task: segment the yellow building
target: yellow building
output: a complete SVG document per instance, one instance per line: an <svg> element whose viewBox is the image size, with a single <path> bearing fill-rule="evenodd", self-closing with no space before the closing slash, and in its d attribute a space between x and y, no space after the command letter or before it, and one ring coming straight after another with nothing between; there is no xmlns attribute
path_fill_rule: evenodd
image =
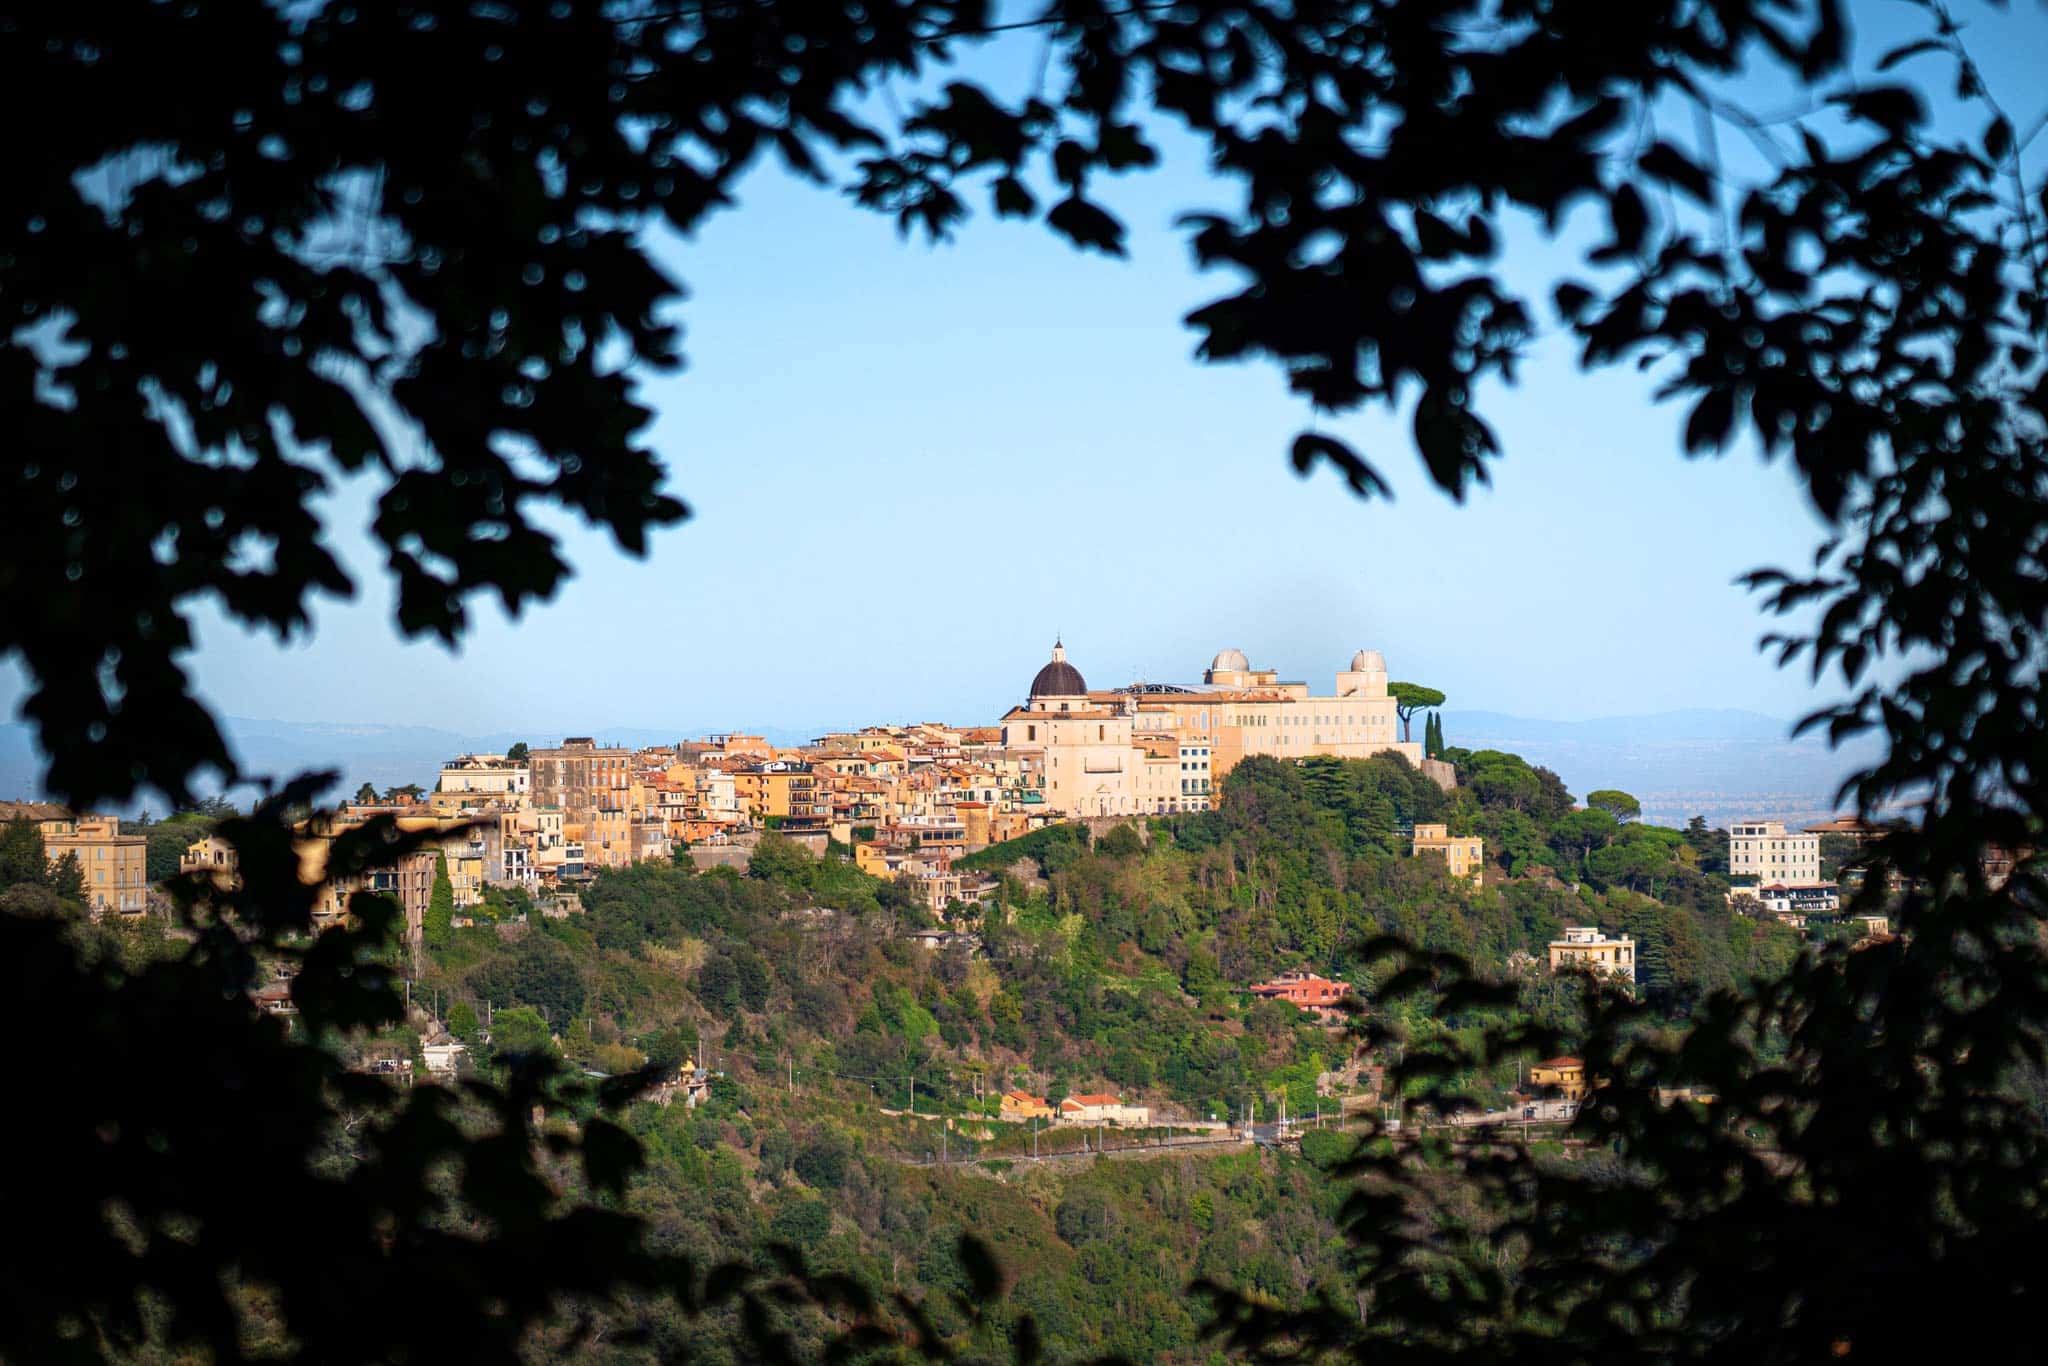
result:
<svg viewBox="0 0 2048 1366"><path fill-rule="evenodd" d="M1562 1056L1529 1066L1528 1086L1535 1091L1558 1091L1566 1100L1575 1101L1582 1099L1588 1090L1584 1060L1569 1056Z"/></svg>
<svg viewBox="0 0 2048 1366"><path fill-rule="evenodd" d="M81 872L87 909L95 918L103 914L141 915L147 908L147 840L144 836L121 834L119 818L105 815L64 816L39 822L46 856L53 866L67 855L75 856Z"/></svg>
<svg viewBox="0 0 2048 1366"><path fill-rule="evenodd" d="M735 793L740 806L755 824L764 824L772 819L778 826L802 828L821 827L831 814L830 791L808 763L794 760L778 760L748 766L734 771Z"/></svg>
<svg viewBox="0 0 2048 1366"><path fill-rule="evenodd" d="M858 871L876 878L887 878L893 876L888 851L878 844L867 842L861 842L854 845L854 861Z"/></svg>
<svg viewBox="0 0 2048 1366"><path fill-rule="evenodd" d="M1548 944L1550 970L1554 973L1565 970L1589 971L1634 982L1636 978L1636 947L1632 938L1626 936L1610 939L1598 927L1566 927L1563 939Z"/></svg>
<svg viewBox="0 0 2048 1366"><path fill-rule="evenodd" d="M1043 1098L1021 1091L1010 1091L1003 1094L1000 1100L999 1114L1002 1119L1014 1121L1026 1121L1034 1119L1053 1119L1056 1111Z"/></svg>
<svg viewBox="0 0 2048 1366"><path fill-rule="evenodd" d="M1451 837L1445 824L1419 823L1414 826L1412 852L1416 857L1428 852L1441 853L1453 878L1466 878L1477 884L1482 880L1484 860L1483 841L1479 836Z"/></svg>

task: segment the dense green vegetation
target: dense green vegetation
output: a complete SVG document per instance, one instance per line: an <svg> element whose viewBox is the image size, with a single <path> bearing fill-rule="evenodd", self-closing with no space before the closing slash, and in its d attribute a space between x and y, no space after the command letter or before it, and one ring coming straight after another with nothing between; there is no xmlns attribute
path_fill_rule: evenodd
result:
<svg viewBox="0 0 2048 1366"><path fill-rule="evenodd" d="M1358 1040L1245 987L1291 966L1378 986L1361 946L1384 934L1468 958L1511 984L1522 1015L1561 1029L1578 1017L1580 986L1542 970L1544 946L1567 924L1595 923L1640 939L1643 999L1657 1018L1676 1024L1711 990L1782 969L1798 949L1792 932L1729 912L1715 859L1725 837L1696 820L1685 832L1638 824L1629 794L1601 790L1581 809L1554 775L1507 753L1444 748L1461 784L1448 792L1397 758L1244 762L1228 776L1219 810L1109 829L1052 826L961 861L999 876L993 901L954 914L981 942L932 952L902 937L932 919L909 890L769 834L744 872L650 863L604 873L582 890L583 915L543 919L521 893L492 890L485 905L456 913L445 862L438 859L415 998L471 1048L470 1066L508 1079L522 1056L547 1052L605 1076L695 1062L715 1073L700 1105L640 1103L626 1120L648 1157L622 1194L663 1246L713 1262L784 1242L824 1267L922 1300L945 1332L961 1329L959 1233L976 1230L1021 1280L990 1324L1001 1333L1027 1312L1058 1354L1120 1353L1138 1360L1200 1352L1203 1308L1180 1289L1205 1276L1287 1302L1343 1292L1342 1185L1329 1179L1351 1143L1332 1129L1307 1140L1300 1156L1230 1150L1032 1163L1033 1135L995 1120L999 1093L1016 1085L1051 1097L1106 1089L1151 1106L1159 1123L1337 1108L1333 1094L1359 1091ZM10 905L83 920L74 870L48 864L32 823L0 830L0 873ZM1489 865L1483 886L1452 880L1439 858L1409 854L1409 831L1420 820L1486 836ZM142 928L78 926L106 962L141 961L165 950L151 921ZM1460 1036L1477 1022L1396 1005L1373 1021L1413 1041ZM1517 1082L1518 1065L1504 1061L1452 1079L1475 1102L1497 1104ZM418 1055L418 1021L348 1044L350 1059ZM673 1311L635 1302L656 1342L681 1341ZM190 812L149 828L194 838L223 813ZM739 1330L716 1316L688 1323L700 1342ZM1086 1135L1040 1134L1042 1152L1073 1152ZM940 1152L988 1159L967 1169L922 1165ZM792 1332L821 1335L825 1319L794 1315Z"/></svg>
<svg viewBox="0 0 2048 1366"><path fill-rule="evenodd" d="M1472 960L1511 983L1526 1015L1561 1029L1577 1018L1579 985L1542 970L1544 947L1567 924L1598 924L1640 939L1644 1000L1657 1018L1678 1023L1712 990L1780 969L1798 950L1793 932L1729 912L1724 875L1708 870L1719 833L1618 822L1633 800L1612 791L1582 810L1554 775L1507 753L1448 749L1463 784L1449 793L1398 758L1243 762L1228 777L1220 810L1114 829L1093 842L1081 826L1054 826L962 860L1001 875L992 904L959 911L983 947L929 951L901 937L930 918L905 890L771 834L744 872L652 863L604 873L582 892L583 916L437 929L420 989L489 1069L522 1052L548 1048L602 1074L694 1060L718 1073L701 1107L639 1105L629 1121L649 1155L626 1195L663 1242L714 1259L776 1240L805 1248L815 1263L946 1306L963 1273L950 1251L957 1231L976 1228L1022 1280L1005 1314L1028 1310L1058 1353L1121 1351L1136 1359L1197 1351L1201 1309L1178 1292L1198 1275L1294 1300L1342 1288L1335 1136L1314 1139L1300 1159L1266 1152L1003 1166L1031 1150L1026 1132L991 1121L1003 1089L1118 1091L1169 1119L1334 1109L1329 1092L1356 1090L1355 1040L1245 986L1297 965L1372 987L1378 979L1360 946L1389 933ZM1485 835L1490 865L1484 886L1452 881L1436 856L1412 857L1408 831L1419 820ZM1415 1039L1472 1028L1474 1022L1395 1006L1377 1021ZM1517 1083L1517 1064L1501 1063L1457 1079L1472 1100L1495 1104ZM940 1150L999 1158L983 1168L935 1170L916 1165Z"/></svg>

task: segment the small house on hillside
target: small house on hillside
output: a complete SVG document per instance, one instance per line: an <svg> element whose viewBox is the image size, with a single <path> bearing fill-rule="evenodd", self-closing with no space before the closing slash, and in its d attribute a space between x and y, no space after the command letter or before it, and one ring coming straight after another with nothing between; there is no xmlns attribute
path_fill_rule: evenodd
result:
<svg viewBox="0 0 2048 1366"><path fill-rule="evenodd" d="M1000 1099L999 1116L1005 1120L1024 1121L1035 1119L1051 1119L1055 1117L1055 1111L1042 1096L1036 1096L1020 1090L1005 1092Z"/></svg>
<svg viewBox="0 0 2048 1366"><path fill-rule="evenodd" d="M1057 1120L1060 1124L1079 1125L1107 1125L1125 1127L1147 1127L1150 1122L1149 1107L1125 1105L1118 1096L1105 1093L1084 1093L1067 1097L1060 1103Z"/></svg>
<svg viewBox="0 0 2048 1366"><path fill-rule="evenodd" d="M1527 1084L1538 1093L1556 1092L1566 1100L1575 1101L1582 1099L1588 1090L1585 1065L1582 1059L1571 1056L1560 1056L1530 1066Z"/></svg>
<svg viewBox="0 0 2048 1366"><path fill-rule="evenodd" d="M1349 997L1351 989L1346 982L1324 978L1311 972L1297 969L1284 972L1269 981L1252 985L1247 989L1256 996L1287 1001L1327 1022L1340 1021L1345 1014L1340 1005Z"/></svg>

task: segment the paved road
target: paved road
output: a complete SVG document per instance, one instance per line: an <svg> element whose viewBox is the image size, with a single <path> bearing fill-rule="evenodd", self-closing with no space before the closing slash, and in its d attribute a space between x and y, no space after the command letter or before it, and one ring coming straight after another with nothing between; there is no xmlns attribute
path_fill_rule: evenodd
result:
<svg viewBox="0 0 2048 1366"><path fill-rule="evenodd" d="M1017 1164L1071 1162L1103 1156L1132 1158L1159 1157L1186 1151L1209 1151L1239 1149L1247 1146L1247 1140L1235 1133L1213 1137L1182 1137L1167 1142L1143 1141L1120 1143L1111 1138L1104 1147L1044 1153L1036 1157L1029 1153L999 1153L944 1157L930 1151L922 1157L897 1159L904 1164L919 1167L972 1165L998 1161Z"/></svg>

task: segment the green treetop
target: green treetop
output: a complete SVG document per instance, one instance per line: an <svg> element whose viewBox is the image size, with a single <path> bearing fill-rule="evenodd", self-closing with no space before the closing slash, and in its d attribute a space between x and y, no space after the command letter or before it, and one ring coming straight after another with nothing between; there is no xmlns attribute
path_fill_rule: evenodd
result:
<svg viewBox="0 0 2048 1366"><path fill-rule="evenodd" d="M1388 684L1388 692L1396 701L1404 742L1410 738L1410 725L1413 716L1418 712L1442 705L1446 700L1446 694L1435 688L1413 683L1396 681Z"/></svg>
<svg viewBox="0 0 2048 1366"><path fill-rule="evenodd" d="M1641 814L1640 802L1632 795L1623 791L1611 789L1603 789L1590 792L1585 800L1588 808L1607 811L1619 823L1639 818Z"/></svg>

